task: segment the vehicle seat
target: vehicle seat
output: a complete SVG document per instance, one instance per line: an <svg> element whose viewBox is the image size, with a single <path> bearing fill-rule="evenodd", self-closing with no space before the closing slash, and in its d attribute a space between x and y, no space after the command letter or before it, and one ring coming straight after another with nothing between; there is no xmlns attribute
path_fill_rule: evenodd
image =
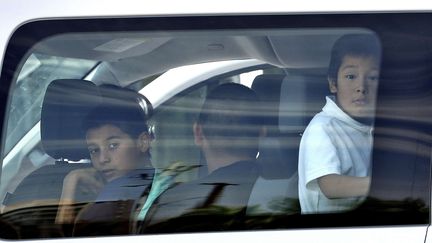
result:
<svg viewBox="0 0 432 243"><path fill-rule="evenodd" d="M39 168L26 177L17 187L13 193L9 193L4 202L5 208L3 216L15 225L20 225L20 234L22 238L56 237L69 235L70 231L65 231L54 223L63 186L64 177L72 170L91 166L88 150L84 139L85 135L81 127L82 121L92 109L101 103L116 103L116 105L130 105L130 102L123 102L125 97L135 98L148 116L152 113L152 106L146 98L133 91L108 85L97 86L89 81L74 79L53 80L47 88L42 105L40 126L42 147L47 154L56 160L55 165L46 165ZM84 195L79 195L77 200L84 203L95 200ZM132 93L137 96L128 95Z"/></svg>
<svg viewBox="0 0 432 243"><path fill-rule="evenodd" d="M324 105L326 96L328 92L326 79L321 76L289 75L268 75L264 74L256 77L252 85L252 89L256 91L264 104L265 109L267 116L267 135L260 142L260 153L258 159L261 169L261 174L254 186L249 200L247 213L248 215L271 214L285 214L300 213L300 208L298 198L298 155L301 136L304 130L314 115L319 112Z"/></svg>
<svg viewBox="0 0 432 243"><path fill-rule="evenodd" d="M143 96L132 90L125 89L110 85L103 85L97 86L89 81L81 80L64 79L52 81L47 89L42 106L41 117L41 136L42 146L46 153L57 160L74 161L79 161L83 159L89 159L88 149L84 139L85 135L81 127L82 121L92 109L103 102L105 104L114 104L118 106L127 106L131 104L127 99L132 99L139 104L148 117L152 112L152 107L149 101Z"/></svg>
<svg viewBox="0 0 432 243"><path fill-rule="evenodd" d="M59 160L76 161L89 158L87 148L83 140L84 134L81 130L81 122L88 112L100 102L96 85L88 81L80 80L72 80L64 79L51 82L46 91L42 105L41 118L41 140L44 151L53 158Z"/></svg>
<svg viewBox="0 0 432 243"><path fill-rule="evenodd" d="M62 191L64 177L71 171L76 169L90 167L90 163L73 163L71 164L58 162L54 164L43 166L29 174L18 186L13 193L8 193L4 200L4 212L2 219L18 227L20 238L49 237L60 237L64 236L61 229L54 223L58 208L58 204Z"/></svg>
<svg viewBox="0 0 432 243"><path fill-rule="evenodd" d="M64 177L71 171L80 168L89 167L90 163L69 163L73 161L78 161L88 158L88 153L80 132L80 121L94 104L101 99L94 95L98 93L96 87L93 83L83 80L67 79L63 80L55 80L48 85L42 104L40 128L41 132L41 143L44 150L47 154L56 160L55 164L45 165L37 169L24 178L12 193L8 193L3 202L5 206L3 217L15 225L19 225L20 234L22 238L62 236L61 231L54 223L62 190Z"/></svg>
<svg viewBox="0 0 432 243"><path fill-rule="evenodd" d="M261 139L259 153L258 162L261 168L261 176L268 179L288 178L288 177L297 171L297 166L293 163L287 163L285 160L286 157L285 152L282 148L281 134L279 130L279 110L281 95L281 88L283 81L287 76L284 74L264 74L256 77L253 82L251 87L258 95L261 100L262 106L263 104L262 110L265 114L266 136Z"/></svg>

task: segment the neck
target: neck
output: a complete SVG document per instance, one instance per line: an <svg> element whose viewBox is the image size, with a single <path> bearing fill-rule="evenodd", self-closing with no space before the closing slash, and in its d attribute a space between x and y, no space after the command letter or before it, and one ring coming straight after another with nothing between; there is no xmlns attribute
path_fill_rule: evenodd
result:
<svg viewBox="0 0 432 243"><path fill-rule="evenodd" d="M148 155L146 155L142 160L142 169L149 168L153 168L153 166L151 162L150 156Z"/></svg>
<svg viewBox="0 0 432 243"><path fill-rule="evenodd" d="M375 120L371 117L352 117L352 118L360 123L362 123L362 124L370 126L373 125L374 121Z"/></svg>
<svg viewBox="0 0 432 243"><path fill-rule="evenodd" d="M240 155L227 154L219 153L215 153L211 151L207 151L206 153L204 150L204 155L205 155L208 167L208 170L209 174L218 169L223 167L228 166L236 162L241 161L249 160L253 160L256 158L251 158L250 156Z"/></svg>

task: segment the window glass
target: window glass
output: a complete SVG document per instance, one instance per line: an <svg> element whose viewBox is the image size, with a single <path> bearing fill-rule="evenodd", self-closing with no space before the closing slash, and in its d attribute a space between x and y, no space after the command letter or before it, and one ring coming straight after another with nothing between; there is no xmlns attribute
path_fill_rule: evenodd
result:
<svg viewBox="0 0 432 243"><path fill-rule="evenodd" d="M60 78L64 79L71 78L83 78L95 65L97 61L42 55L44 54L33 54L25 62L19 75L12 96L8 118L7 136L4 153L7 154L12 148L40 119L40 113L41 105L45 90L47 86L52 80Z"/></svg>
<svg viewBox="0 0 432 243"><path fill-rule="evenodd" d="M122 20L102 19L84 31L75 23L70 32L47 36L31 46L32 54L24 61L5 60L8 68L24 64L13 76L2 75L2 81L11 87L6 117L7 125L4 132L4 151L14 151L3 159L1 181L2 220L16 228L22 239L186 232L242 231L246 230L429 224L429 182L430 156L429 117L420 111L430 99L429 70L422 61L431 58L410 41L393 44L393 34L359 21L352 22L352 28L338 26L333 22L309 17L317 23L302 27L292 26L295 21L288 21L282 26L270 20L269 25L254 28L250 19L234 28L224 22L203 18L181 18L183 25L166 26L157 18ZM397 49L407 52L422 68L404 68L406 57ZM186 27L198 19L202 25ZM149 23L160 23L155 28L148 30ZM416 59L418 53L423 53L422 59Z"/></svg>

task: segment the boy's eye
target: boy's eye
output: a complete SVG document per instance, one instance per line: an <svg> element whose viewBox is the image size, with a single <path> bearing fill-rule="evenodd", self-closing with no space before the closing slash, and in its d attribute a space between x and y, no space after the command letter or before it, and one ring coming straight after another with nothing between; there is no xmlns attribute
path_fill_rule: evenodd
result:
<svg viewBox="0 0 432 243"><path fill-rule="evenodd" d="M120 143L110 143L109 145L109 149L114 149L118 148L119 144Z"/></svg>
<svg viewBox="0 0 432 243"><path fill-rule="evenodd" d="M99 149L95 148L88 148L90 155L93 155L99 152Z"/></svg>
<svg viewBox="0 0 432 243"><path fill-rule="evenodd" d="M348 80L352 80L356 78L356 75L352 74L349 74L345 75L345 78Z"/></svg>
<svg viewBox="0 0 432 243"><path fill-rule="evenodd" d="M371 81L375 81L373 82L378 81L378 76L377 76L373 75L375 76L370 76L367 78Z"/></svg>

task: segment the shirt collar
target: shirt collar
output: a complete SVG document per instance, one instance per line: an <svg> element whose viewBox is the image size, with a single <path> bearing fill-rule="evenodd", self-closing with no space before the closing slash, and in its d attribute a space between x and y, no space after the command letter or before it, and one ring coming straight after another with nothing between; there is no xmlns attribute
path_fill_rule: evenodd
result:
<svg viewBox="0 0 432 243"><path fill-rule="evenodd" d="M336 104L334 96L326 96L326 105L322 108L323 112L329 114L334 117L343 122L347 123L356 129L359 130L363 132L372 132L373 126L364 124L357 121L347 114Z"/></svg>

